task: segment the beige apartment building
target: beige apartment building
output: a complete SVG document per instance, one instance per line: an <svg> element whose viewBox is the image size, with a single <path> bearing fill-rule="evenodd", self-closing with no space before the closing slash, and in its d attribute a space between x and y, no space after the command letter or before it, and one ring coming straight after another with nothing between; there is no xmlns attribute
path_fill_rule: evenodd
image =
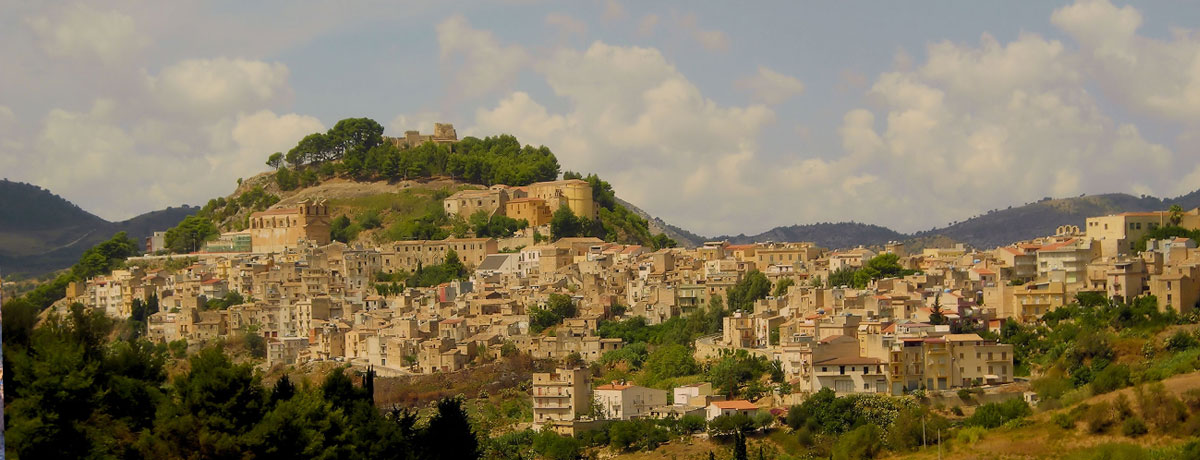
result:
<svg viewBox="0 0 1200 460"><path fill-rule="evenodd" d="M1103 255L1109 257L1121 254L1130 254L1134 252L1134 244L1153 229L1171 224L1169 211L1156 211L1152 212L1129 212L1105 216L1094 217L1086 219L1085 230L1087 238L1097 241L1101 247ZM1193 229L1200 228L1200 207L1183 213L1180 223L1181 227Z"/></svg>
<svg viewBox="0 0 1200 460"><path fill-rule="evenodd" d="M1091 240L1084 238L1071 238L1066 240L1044 246L1037 251L1037 274L1043 279L1063 282L1069 285L1085 283L1087 278L1087 265L1100 256L1099 249Z"/></svg>
<svg viewBox="0 0 1200 460"><path fill-rule="evenodd" d="M1200 302L1200 267L1194 264L1165 269L1164 274L1152 276L1149 282L1150 293L1156 297L1160 311L1164 311L1169 308L1179 313L1186 314L1194 310Z"/></svg>
<svg viewBox="0 0 1200 460"><path fill-rule="evenodd" d="M950 334L944 337L949 345L952 363L952 381L955 386L970 386L976 383L987 384L1007 383L1012 381L1013 373L1013 356L1011 344L1000 344L993 341L983 339L977 334Z"/></svg>
<svg viewBox="0 0 1200 460"><path fill-rule="evenodd" d="M1031 282L1024 285L1015 287L1012 293L1013 298L1012 307L1018 320L1025 321L1035 319L1052 310L1061 307L1069 302L1066 285L1058 280L1048 282Z"/></svg>
<svg viewBox="0 0 1200 460"><path fill-rule="evenodd" d="M593 391L596 406L601 411L597 418L616 420L627 420L648 416L653 408L667 404L667 391L614 382L612 383L595 387Z"/></svg>
<svg viewBox="0 0 1200 460"><path fill-rule="evenodd" d="M487 255L499 253L498 242L492 238L449 238L444 240L425 240L401 241L393 243L390 251L382 254L382 271L389 273L395 273L403 270L410 272L415 271L419 264L426 266L431 265L442 264L445 260L446 254L451 250L455 251L464 265L470 269L479 266Z"/></svg>
<svg viewBox="0 0 1200 460"><path fill-rule="evenodd" d="M533 404L533 430L539 430L546 425L558 430L557 423L564 422L568 425L591 412L592 394L589 379L589 372L587 368L559 368L553 372L545 373L534 373L532 390Z"/></svg>

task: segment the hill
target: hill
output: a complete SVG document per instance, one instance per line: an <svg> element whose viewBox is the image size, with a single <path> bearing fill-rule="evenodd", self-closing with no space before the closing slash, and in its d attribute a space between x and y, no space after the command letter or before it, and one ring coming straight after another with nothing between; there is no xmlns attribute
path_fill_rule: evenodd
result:
<svg viewBox="0 0 1200 460"><path fill-rule="evenodd" d="M777 227L755 235L722 236L706 238L668 225L664 227L693 241L727 240L735 244L771 241L812 241L827 248L844 248L877 245L893 240L906 242L911 246L930 247L962 242L977 248L991 248L1053 234L1060 225L1075 225L1083 228L1088 217L1125 212L1162 211L1174 205L1179 205L1185 209L1200 207L1200 190L1179 197L1165 199L1147 196L1138 197L1121 193L1093 195L1056 199L1046 198L1037 202L991 211L939 228L908 234L901 233L882 226L850 222L809 224ZM662 222L655 218L649 217L651 221Z"/></svg>
<svg viewBox="0 0 1200 460"><path fill-rule="evenodd" d="M139 241L153 232L164 230L198 209L193 207L169 208L144 214L122 222L109 222L82 209L69 201L35 185L5 180L0 183L0 225L0 266L6 274L38 275L71 266L85 250L121 231L127 232L130 236Z"/></svg>
<svg viewBox="0 0 1200 460"><path fill-rule="evenodd" d="M777 227L754 236L741 235L716 237L716 240L727 240L734 244L744 244L767 241L811 241L822 247L833 248L847 248L862 245L877 245L886 243L890 241L906 239L906 235L900 233L882 226L851 222L825 223Z"/></svg>

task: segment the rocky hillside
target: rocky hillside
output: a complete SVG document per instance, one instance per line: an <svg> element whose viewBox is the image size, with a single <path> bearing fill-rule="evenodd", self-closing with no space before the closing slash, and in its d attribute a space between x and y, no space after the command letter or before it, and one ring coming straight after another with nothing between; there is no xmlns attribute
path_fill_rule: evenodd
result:
<svg viewBox="0 0 1200 460"><path fill-rule="evenodd" d="M122 222L109 222L82 209L69 201L35 185L4 180L0 184L0 238L0 270L6 275L17 273L28 275L38 275L68 267L77 261L85 250L121 231L140 241L154 231L161 231L178 223L183 217L197 211L194 207L176 207L147 213Z"/></svg>

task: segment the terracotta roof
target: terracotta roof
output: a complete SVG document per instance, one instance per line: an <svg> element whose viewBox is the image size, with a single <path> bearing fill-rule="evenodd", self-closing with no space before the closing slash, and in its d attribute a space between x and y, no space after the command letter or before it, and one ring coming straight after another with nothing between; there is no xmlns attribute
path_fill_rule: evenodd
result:
<svg viewBox="0 0 1200 460"><path fill-rule="evenodd" d="M733 400L729 401L715 401L711 403L719 409L746 410L756 410L759 408L752 403L746 400Z"/></svg>
<svg viewBox="0 0 1200 460"><path fill-rule="evenodd" d="M595 387L595 390L623 390L631 388L636 385L624 384L619 384L611 383L609 384L602 385Z"/></svg>
<svg viewBox="0 0 1200 460"><path fill-rule="evenodd" d="M288 214L299 214L300 208L296 207L294 208L286 208L270 209L263 211L256 212L251 215L252 217L257 216L279 215Z"/></svg>
<svg viewBox="0 0 1200 460"><path fill-rule="evenodd" d="M843 356L839 357L833 357L818 361L814 361L814 365L818 364L829 365L846 365L869 364L879 364L883 363L880 359L867 357L853 356Z"/></svg>
<svg viewBox="0 0 1200 460"><path fill-rule="evenodd" d="M1061 249L1074 243L1077 240L1074 238L1070 238L1070 239L1060 242L1048 245L1043 247L1038 251L1052 251L1056 250Z"/></svg>
<svg viewBox="0 0 1200 460"><path fill-rule="evenodd" d="M1118 216L1131 217L1157 217L1165 215L1166 213L1162 211L1152 211L1150 212L1126 212L1118 214Z"/></svg>

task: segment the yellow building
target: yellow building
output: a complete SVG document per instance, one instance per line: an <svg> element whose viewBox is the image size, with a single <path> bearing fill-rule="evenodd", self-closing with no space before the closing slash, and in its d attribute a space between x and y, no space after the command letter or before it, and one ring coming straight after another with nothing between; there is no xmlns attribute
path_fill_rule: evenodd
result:
<svg viewBox="0 0 1200 460"><path fill-rule="evenodd" d="M577 216L594 220L598 218L598 211L594 203L591 185L586 181L578 179L570 179L555 181L534 183L527 186L528 197L542 199L552 211L556 210L565 205Z"/></svg>
<svg viewBox="0 0 1200 460"><path fill-rule="evenodd" d="M1086 237L1098 242L1101 246L1103 255L1107 257L1132 253L1134 244L1150 231L1156 228L1171 225L1171 216L1169 211L1156 211L1152 212L1129 212L1105 216L1087 218L1085 226ZM1194 229L1200 228L1200 207L1183 213L1181 217L1180 226L1185 228Z"/></svg>
<svg viewBox="0 0 1200 460"><path fill-rule="evenodd" d="M293 248L299 245L300 240L308 240L320 245L330 244L330 219L327 206L324 200L313 201L306 200L299 202L298 207L267 210L254 213L250 216L248 231L251 237L251 244L253 251L262 253L281 252L288 248Z"/></svg>
<svg viewBox="0 0 1200 460"><path fill-rule="evenodd" d="M1160 311L1164 311L1169 308L1183 315L1194 310L1200 302L1200 267L1192 265L1170 268L1160 275L1151 276L1149 284L1150 293L1156 297Z"/></svg>
<svg viewBox="0 0 1200 460"><path fill-rule="evenodd" d="M1023 321L1035 319L1052 310L1064 306L1068 301L1066 287L1063 282L1044 282L1036 283L1032 282L1014 289L1012 305L1018 320Z"/></svg>
<svg viewBox="0 0 1200 460"><path fill-rule="evenodd" d="M545 200L538 198L516 198L508 201L505 206L505 215L510 218L518 220L524 219L533 227L549 224L552 217L553 211L546 202Z"/></svg>

